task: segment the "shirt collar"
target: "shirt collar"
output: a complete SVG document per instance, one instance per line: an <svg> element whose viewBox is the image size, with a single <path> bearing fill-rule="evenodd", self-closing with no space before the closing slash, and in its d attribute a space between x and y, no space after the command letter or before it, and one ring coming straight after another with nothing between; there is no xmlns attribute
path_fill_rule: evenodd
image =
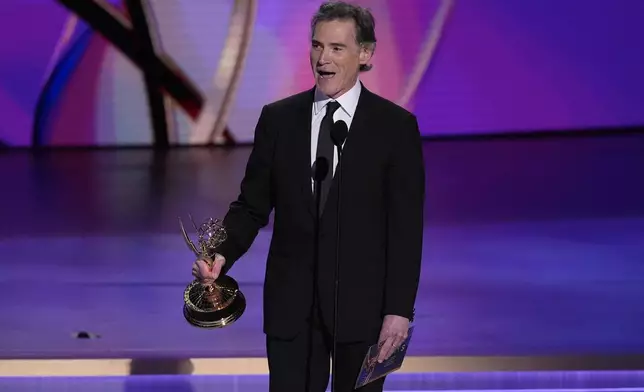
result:
<svg viewBox="0 0 644 392"><path fill-rule="evenodd" d="M358 102L361 90L361 84L358 79L352 88L341 96L336 99L345 113L347 113L351 118L354 115ZM321 92L316 87L314 102L314 112L316 116L325 107L328 102L333 100Z"/></svg>

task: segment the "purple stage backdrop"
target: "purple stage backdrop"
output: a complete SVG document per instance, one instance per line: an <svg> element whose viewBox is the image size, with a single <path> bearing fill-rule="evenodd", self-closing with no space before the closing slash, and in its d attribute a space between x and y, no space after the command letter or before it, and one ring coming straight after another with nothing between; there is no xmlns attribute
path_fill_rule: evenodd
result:
<svg viewBox="0 0 644 392"><path fill-rule="evenodd" d="M417 113L422 133L428 135L483 134L547 130L563 130L644 125L644 54L640 24L644 10L644 0L357 0L372 9L377 19L378 46L372 71L362 76L367 87ZM113 41L95 32L93 21L75 12L76 5L90 3L114 5L113 22L127 32L134 24L119 0L3 0L0 15L0 106L4 115L0 124L0 143L11 146L48 145L120 145L155 143L144 73ZM264 104L312 86L308 61L309 19L321 0L153 0L141 1L157 53L164 52L170 72L181 77L173 86L164 85L168 139L171 143L196 144L228 139L251 143L256 119ZM192 97L171 92L182 87L194 92Z"/></svg>

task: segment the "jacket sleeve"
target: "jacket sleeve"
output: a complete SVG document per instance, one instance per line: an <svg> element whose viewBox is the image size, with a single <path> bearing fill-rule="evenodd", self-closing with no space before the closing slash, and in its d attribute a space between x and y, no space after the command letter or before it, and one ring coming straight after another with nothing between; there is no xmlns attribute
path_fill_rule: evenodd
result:
<svg viewBox="0 0 644 392"><path fill-rule="evenodd" d="M222 273L226 273L241 256L246 253L255 239L260 229L267 225L274 205L272 195L271 184L272 166L276 140L276 131L271 125L268 106L264 106L262 110L255 130L253 147L247 163L244 176L241 183L239 196L231 205L223 221L227 234L227 238L216 251L226 259Z"/></svg>
<svg viewBox="0 0 644 392"><path fill-rule="evenodd" d="M419 282L421 265L424 222L425 174L421 140L416 117L410 114L395 133L392 152L388 163L386 191L387 199L387 259L384 315L397 315L413 319L415 301Z"/></svg>

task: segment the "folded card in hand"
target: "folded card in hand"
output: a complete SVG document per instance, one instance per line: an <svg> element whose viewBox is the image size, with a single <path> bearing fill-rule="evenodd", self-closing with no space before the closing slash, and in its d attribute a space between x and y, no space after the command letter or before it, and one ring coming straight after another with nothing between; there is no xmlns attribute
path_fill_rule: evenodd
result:
<svg viewBox="0 0 644 392"><path fill-rule="evenodd" d="M355 385L356 389L385 376L401 368L404 360L414 327L413 326L408 329L408 336L398 348L397 350L392 353L390 357L385 360L381 363L377 361L379 352L381 347L380 343L370 346L368 349L365 357Z"/></svg>

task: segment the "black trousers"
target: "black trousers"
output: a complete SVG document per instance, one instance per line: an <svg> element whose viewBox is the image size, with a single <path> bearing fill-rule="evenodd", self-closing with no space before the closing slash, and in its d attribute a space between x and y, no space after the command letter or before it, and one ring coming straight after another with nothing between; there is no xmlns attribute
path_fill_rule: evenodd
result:
<svg viewBox="0 0 644 392"><path fill-rule="evenodd" d="M267 335L267 352L270 384L269 392L324 392L330 383L331 359L333 346L332 331L328 331L322 322L316 309L313 317L295 338L288 340L278 339ZM366 337L365 341L337 344L336 392L383 392L384 377L356 390L354 386L365 355L369 346L377 342L378 335Z"/></svg>

